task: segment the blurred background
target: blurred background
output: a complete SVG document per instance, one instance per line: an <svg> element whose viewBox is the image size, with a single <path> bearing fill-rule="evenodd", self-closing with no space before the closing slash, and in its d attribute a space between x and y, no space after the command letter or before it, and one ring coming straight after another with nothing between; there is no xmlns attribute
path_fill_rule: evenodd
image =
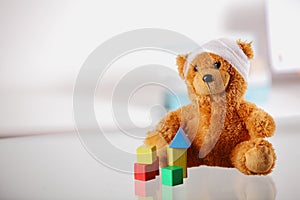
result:
<svg viewBox="0 0 300 200"><path fill-rule="evenodd" d="M107 40L116 35L139 28L158 28L171 30L182 34L201 44L209 40L221 37L229 37L253 42L255 51L255 58L252 62L252 66L249 84L249 88L246 98L253 101L273 115L277 121L285 126L293 126L300 120L299 92L300 86L299 81L300 64L297 53L300 31L295 25L295 20L300 18L299 0L261 0L241 1L237 0L209 1L141 1L137 0L119 1L114 0L110 1L56 0L51 1L37 0L18 1L14 0L1 0L0 6L0 137L12 137L26 135L68 132L74 132L75 124L73 120L73 90L77 76L82 65L92 51ZM110 98L112 89L123 74L129 71L134 67L154 63L164 65L176 71L175 56L167 53L147 51L132 54L120 59L112 64L111 69L103 79L107 91L95 92L95 112L103 128L108 131L117 130L109 109L111 105ZM131 119L138 126L153 125L167 110L176 108L173 97L161 88L153 87L146 87L135 95L134 101L126 102ZM169 76L161 76L171 82L175 89L185 99L185 89L184 84L175 73ZM178 44L165 44L182 46L183 53L187 53L185 45L178 40ZM124 99L115 99L123 105ZM154 109L152 105L161 105Z"/></svg>

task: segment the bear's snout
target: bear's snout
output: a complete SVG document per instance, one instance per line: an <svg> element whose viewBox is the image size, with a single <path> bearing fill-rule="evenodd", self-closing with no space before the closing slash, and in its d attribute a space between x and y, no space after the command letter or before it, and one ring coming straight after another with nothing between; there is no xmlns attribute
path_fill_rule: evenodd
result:
<svg viewBox="0 0 300 200"><path fill-rule="evenodd" d="M209 83L214 81L214 77L210 74L207 74L203 76L203 81L207 83Z"/></svg>

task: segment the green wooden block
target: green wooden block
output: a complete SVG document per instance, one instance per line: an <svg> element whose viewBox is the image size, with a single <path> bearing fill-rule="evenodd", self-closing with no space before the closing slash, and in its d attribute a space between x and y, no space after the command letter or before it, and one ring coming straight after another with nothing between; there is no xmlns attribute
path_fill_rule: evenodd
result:
<svg viewBox="0 0 300 200"><path fill-rule="evenodd" d="M162 184L172 186L178 185L183 183L183 168L178 166L170 166L162 168Z"/></svg>

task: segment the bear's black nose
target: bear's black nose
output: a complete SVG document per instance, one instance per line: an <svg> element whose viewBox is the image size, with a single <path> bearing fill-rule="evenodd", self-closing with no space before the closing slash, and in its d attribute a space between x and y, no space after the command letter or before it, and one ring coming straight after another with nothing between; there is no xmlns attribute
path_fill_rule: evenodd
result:
<svg viewBox="0 0 300 200"><path fill-rule="evenodd" d="M207 83L215 81L214 80L214 79L212 75L211 74L207 74L203 76L203 81Z"/></svg>

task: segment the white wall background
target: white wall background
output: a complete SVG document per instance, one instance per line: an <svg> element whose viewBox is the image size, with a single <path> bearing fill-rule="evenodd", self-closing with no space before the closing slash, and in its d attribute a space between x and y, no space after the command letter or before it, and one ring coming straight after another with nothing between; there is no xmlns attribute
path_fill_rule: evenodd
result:
<svg viewBox="0 0 300 200"><path fill-rule="evenodd" d="M259 56L266 57L264 9L264 3L260 0L243 1L235 0L225 0L221 1L215 0L200 1L193 0L181 1L159 0L146 1L134 0L120 1L52 0L54 1L38 0L19 1L15 0L1 0L0 5L0 98L0 136L22 134L29 134L43 132L55 132L73 130L72 109L72 93L75 80L80 67L91 52L103 42L115 35L138 28L156 28L169 29L183 34L200 43L214 38L226 36L249 37L254 38L259 45L255 47Z"/></svg>

